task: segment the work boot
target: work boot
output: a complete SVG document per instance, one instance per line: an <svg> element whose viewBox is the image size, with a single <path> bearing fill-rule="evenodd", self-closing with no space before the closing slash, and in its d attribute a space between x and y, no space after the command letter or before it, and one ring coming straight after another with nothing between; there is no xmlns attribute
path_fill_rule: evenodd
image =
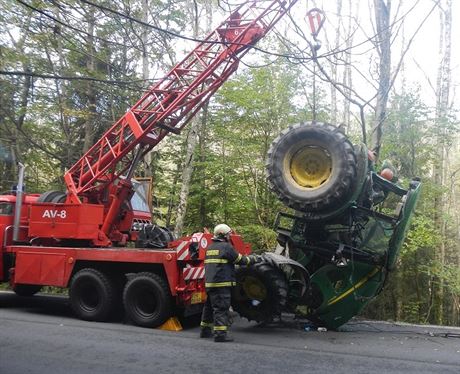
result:
<svg viewBox="0 0 460 374"><path fill-rule="evenodd" d="M213 336L213 334L210 328L202 328L200 332L200 338L212 338Z"/></svg>
<svg viewBox="0 0 460 374"><path fill-rule="evenodd" d="M217 342L232 342L233 340L233 339L229 337L225 334L221 334L223 335L217 335L214 337L214 341Z"/></svg>

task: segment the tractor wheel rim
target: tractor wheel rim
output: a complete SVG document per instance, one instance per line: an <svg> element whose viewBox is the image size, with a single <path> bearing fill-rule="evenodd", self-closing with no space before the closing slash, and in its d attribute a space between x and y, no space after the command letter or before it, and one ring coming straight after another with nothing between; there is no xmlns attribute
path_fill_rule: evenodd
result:
<svg viewBox="0 0 460 374"><path fill-rule="evenodd" d="M255 277L251 276L246 276L242 282L242 287L247 297L250 299L261 301L265 300L267 296L267 290L265 286L261 280Z"/></svg>
<svg viewBox="0 0 460 374"><path fill-rule="evenodd" d="M291 176L298 185L302 187L312 189L317 188L327 182L332 173L332 159L330 154L323 148L314 146L307 146L295 153L291 159L290 166L290 172Z"/></svg>

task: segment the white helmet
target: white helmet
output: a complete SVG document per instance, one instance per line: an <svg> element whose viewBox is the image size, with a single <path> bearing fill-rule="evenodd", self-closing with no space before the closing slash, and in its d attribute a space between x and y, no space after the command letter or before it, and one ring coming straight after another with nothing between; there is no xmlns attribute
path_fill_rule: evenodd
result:
<svg viewBox="0 0 460 374"><path fill-rule="evenodd" d="M218 238L219 237L224 237L228 234L231 233L232 230L228 225L224 224L218 224L214 229L214 237Z"/></svg>

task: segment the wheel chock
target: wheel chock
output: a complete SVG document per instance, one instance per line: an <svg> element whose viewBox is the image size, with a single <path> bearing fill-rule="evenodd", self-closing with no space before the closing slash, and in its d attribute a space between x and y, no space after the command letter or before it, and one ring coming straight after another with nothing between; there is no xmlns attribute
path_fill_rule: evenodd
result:
<svg viewBox="0 0 460 374"><path fill-rule="evenodd" d="M157 328L161 330L172 331L180 331L183 329L181 324L177 317L170 317L167 321L160 326Z"/></svg>

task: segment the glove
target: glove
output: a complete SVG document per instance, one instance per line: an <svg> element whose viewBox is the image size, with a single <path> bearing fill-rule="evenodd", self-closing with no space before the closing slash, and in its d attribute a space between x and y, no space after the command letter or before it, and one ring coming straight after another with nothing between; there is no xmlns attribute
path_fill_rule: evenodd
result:
<svg viewBox="0 0 460 374"><path fill-rule="evenodd" d="M272 266L273 267L278 267L278 265L275 260L273 260L270 256L266 256L265 253L260 256L261 258L261 262L264 262Z"/></svg>
<svg viewBox="0 0 460 374"><path fill-rule="evenodd" d="M248 265L253 265L262 262L263 260L262 256L253 254L246 257L250 260L248 261L250 261Z"/></svg>

